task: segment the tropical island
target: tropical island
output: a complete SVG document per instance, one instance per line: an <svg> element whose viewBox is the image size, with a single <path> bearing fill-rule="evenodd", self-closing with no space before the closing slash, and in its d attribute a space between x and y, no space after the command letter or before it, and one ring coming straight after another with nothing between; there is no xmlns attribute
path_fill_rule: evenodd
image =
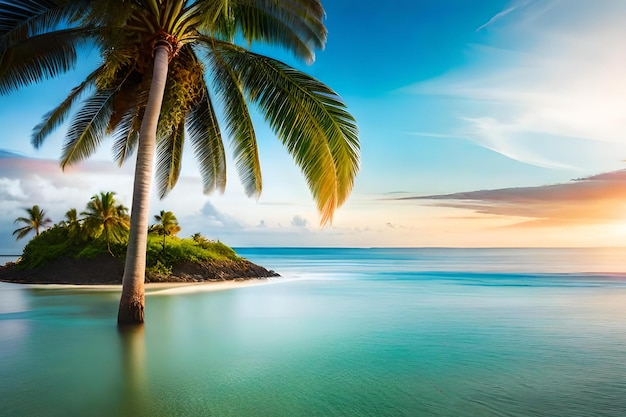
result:
<svg viewBox="0 0 626 417"><path fill-rule="evenodd" d="M85 210L80 213L74 208L67 211L64 220L55 224L38 205L25 209L27 216L18 218L14 221L24 225L13 232L18 240L32 232L36 235L27 243L19 260L0 267L0 281L29 284L55 284L100 285L121 284L128 241L129 222L128 209L116 201L114 192L103 192L90 198ZM147 257L145 283L166 282L183 283L257 279L279 276L275 273L238 256L233 249L219 241L210 240L197 232L187 239L176 236L181 229L173 212L161 210L148 230Z"/></svg>
<svg viewBox="0 0 626 417"><path fill-rule="evenodd" d="M230 2L190 0L115 1L91 2L32 0L18 6L0 1L0 17L3 21L0 37L0 96L74 70L86 50L94 49L101 58L59 104L44 115L31 133L31 143L38 149L61 124L68 123L60 160L61 167L65 168L91 157L106 139L113 139L113 156L120 166L135 154L133 198L118 317L118 325L144 323L147 237L150 219L150 202L154 181L161 199L175 187L180 177L184 148L193 148L204 193L225 190L227 173L224 139L229 138L234 162L246 195L259 197L263 187L254 113L249 112L249 105L254 106L301 170L320 214L322 225L330 224L335 211L349 198L360 163L360 146L357 124L342 98L331 88L315 78L281 61L254 51L253 44L283 47L298 59L313 63L316 49L322 49L326 42L325 11L320 1L270 2L258 1Z"/></svg>

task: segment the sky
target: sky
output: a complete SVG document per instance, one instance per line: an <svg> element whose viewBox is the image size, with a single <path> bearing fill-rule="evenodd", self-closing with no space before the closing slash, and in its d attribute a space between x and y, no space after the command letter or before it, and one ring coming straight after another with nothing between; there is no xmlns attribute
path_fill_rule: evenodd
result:
<svg viewBox="0 0 626 417"><path fill-rule="evenodd" d="M362 162L350 199L336 212L332 226L320 227L320 218L302 175L263 120L255 116L263 179L263 193L258 200L246 198L232 163L229 168L225 194L204 195L194 160L185 158L179 185L163 200L153 197L150 213L172 210L182 226L181 237L198 232L236 247L264 246L399 247L515 247L626 246L626 58L622 43L626 36L626 1L617 0L395 0L384 5L356 0L325 0L328 39L325 49L317 52L315 62L309 66L276 49L259 49L313 75L339 93L358 122ZM92 159L62 171L58 163L67 126L62 126L37 150L30 143L30 130L83 79L98 59L97 51L88 51L75 71L0 98L0 211L0 253L17 253L26 242L13 240L14 219L25 214L24 209L38 203L56 223L70 207L82 210L91 196L101 191L116 191L119 202L131 206L133 161L119 167L112 162L111 141L106 141Z"/></svg>

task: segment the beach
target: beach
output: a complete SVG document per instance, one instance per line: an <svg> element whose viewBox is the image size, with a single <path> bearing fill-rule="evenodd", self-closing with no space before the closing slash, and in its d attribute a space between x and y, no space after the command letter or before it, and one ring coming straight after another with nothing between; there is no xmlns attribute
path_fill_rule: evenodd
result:
<svg viewBox="0 0 626 417"><path fill-rule="evenodd" d="M198 282L174 282L148 283L144 284L146 295L184 294L186 293L216 291L227 290L264 285L281 282L281 278L244 278L228 280L218 280ZM28 288L37 290L77 290L96 291L117 292L121 292L121 285L84 285L62 284L14 284Z"/></svg>

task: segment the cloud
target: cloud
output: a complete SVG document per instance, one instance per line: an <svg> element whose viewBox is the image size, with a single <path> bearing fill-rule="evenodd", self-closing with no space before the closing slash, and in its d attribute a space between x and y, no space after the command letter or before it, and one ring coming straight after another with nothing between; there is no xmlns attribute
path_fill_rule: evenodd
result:
<svg viewBox="0 0 626 417"><path fill-rule="evenodd" d="M413 136L431 138L448 138L459 139L458 135L446 134L442 133L430 132L425 132L416 131L412 132L407 132L408 135Z"/></svg>
<svg viewBox="0 0 626 417"><path fill-rule="evenodd" d="M89 161L62 171L57 160L31 158L0 149L0 209L9 222L0 226L0 247L8 247L15 248L26 243L26 241L15 242L11 234L15 228L12 224L13 219L23 215L23 209L37 204L41 206L55 222L60 221L67 210L71 208L83 209L91 196L101 191L117 191L120 202L130 206L130 191L132 187L132 178L125 168L120 169L112 163L97 161Z"/></svg>
<svg viewBox="0 0 626 417"><path fill-rule="evenodd" d="M599 224L622 221L626 218L626 169L575 180L568 183L534 187L523 187L473 191L442 195L417 196L400 198L395 200L427 200L433 206L454 208L470 210L482 214L517 217L516 226L554 226L580 224Z"/></svg>
<svg viewBox="0 0 626 417"><path fill-rule="evenodd" d="M5 200L23 200L27 197L26 193L22 188L21 179L0 178L0 199Z"/></svg>
<svg viewBox="0 0 626 417"><path fill-rule="evenodd" d="M112 163L93 161L68 168L64 171L59 167L59 163L53 160L30 158L3 151L0 154L0 195L2 204L16 204L25 205L42 204L47 201L53 205L64 203L66 205L76 205L79 199L81 207L95 192L111 190L113 183L117 189L120 185L120 179L128 177L128 170L116 168Z"/></svg>
<svg viewBox="0 0 626 417"><path fill-rule="evenodd" d="M486 28L491 25L500 20L509 14L529 4L531 2L527 0L528 1L516 1L513 5L498 13L491 18L484 24L475 30L478 32Z"/></svg>
<svg viewBox="0 0 626 417"><path fill-rule="evenodd" d="M386 222L385 225L386 228L394 230L405 229L410 229L410 227L390 222Z"/></svg>
<svg viewBox="0 0 626 417"><path fill-rule="evenodd" d="M307 220L304 218L298 215L296 215L292 218L291 222L291 226L299 228L303 228L307 226Z"/></svg>
<svg viewBox="0 0 626 417"><path fill-rule="evenodd" d="M328 231L317 231L303 235L302 231L309 223L303 215L292 216L294 206L301 208L302 204L285 202L280 195L278 201L265 198L263 205L249 199L235 189L208 199L202 194L200 181L195 177L181 177L177 186L165 200L158 200L155 193L151 202L151 215L162 209L174 212L182 227L181 236L189 236L197 231L210 238L219 239L230 245L241 246L321 245L329 235ZM62 172L57 160L27 157L0 149L0 209L5 216L5 221L0 222L0 249L17 254L26 241L16 242L11 234L15 227L12 223L14 219L23 214L23 209L38 203L55 222L61 221L67 209L76 208L81 211L91 196L101 191L115 191L120 202L128 206L132 204L132 166L120 169L114 163L90 160ZM249 222L251 213L263 219L257 223ZM289 226L280 228L280 221Z"/></svg>
<svg viewBox="0 0 626 417"><path fill-rule="evenodd" d="M468 65L433 79L410 86L404 90L416 94L445 96L454 101L456 111L451 131L441 133L464 138L513 159L537 166L561 169L597 170L599 154L603 152L603 161L611 161L614 167L626 154L626 112L626 56L623 52L622 39L626 38L626 2L619 0L596 2L581 0L517 2L495 16L480 28L491 27L486 42L480 45L469 45L467 52Z"/></svg>
<svg viewBox="0 0 626 417"><path fill-rule="evenodd" d="M210 201L206 201L200 211L202 216L196 219L193 223L199 223L203 226L211 229L220 228L236 229L236 230L244 228L238 220L233 217L218 210Z"/></svg>

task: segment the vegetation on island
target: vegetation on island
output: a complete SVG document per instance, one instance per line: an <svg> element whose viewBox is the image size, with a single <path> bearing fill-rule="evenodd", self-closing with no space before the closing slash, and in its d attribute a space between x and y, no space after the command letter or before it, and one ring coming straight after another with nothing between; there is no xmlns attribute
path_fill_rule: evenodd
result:
<svg viewBox="0 0 626 417"><path fill-rule="evenodd" d="M116 201L114 192L102 192L90 198L85 210L78 215L77 209L73 208L67 211L63 220L40 232L26 244L19 262L11 266L16 270L25 271L44 271L56 262L63 261L65 265L73 261L87 265L97 264L83 261L97 261L101 263L114 263L118 271L122 272L129 233L129 218L126 207ZM198 281L216 279L233 278L239 273L240 278L250 278L277 275L271 271L267 271L238 256L233 249L218 241L212 241L197 233L188 238L180 238L175 235L182 230L175 215L170 211L161 210L159 214L154 216L155 223L149 227L146 255L147 265L145 278L147 282L180 281ZM183 265L198 272L191 277L184 273L173 274ZM37 210L24 209L30 213L46 213L38 208ZM95 271L85 271L85 275L95 274ZM76 283L86 283L78 276ZM104 282L115 282L118 276ZM228 275L223 271L224 267L229 268ZM197 265L204 265L205 273ZM47 224L53 223L49 218Z"/></svg>
<svg viewBox="0 0 626 417"><path fill-rule="evenodd" d="M253 103L301 169L321 215L322 223L330 222L336 209L344 203L351 191L359 165L359 143L356 122L337 93L318 80L282 62L251 51L251 45L258 43L281 46L308 62L313 61L315 50L325 46L327 32L323 21L325 13L320 0L267 1L165 0L103 1L83 0L30 0L17 7L11 2L0 2L0 95L73 69L86 43L101 53L101 62L77 87L33 129L32 143L37 147L72 114L62 153L61 167L89 158L107 136L113 137L115 158L122 165L136 150L135 180L122 292L117 323L141 323L144 319L144 286L153 166L156 166L156 181L162 198L174 187L179 177L184 143L191 145L199 164L205 192L223 191L226 183L226 160L220 124L216 115L221 114L240 177L248 196L259 196L262 186L257 140L248 106ZM215 104L221 104L224 110L218 113Z"/></svg>

